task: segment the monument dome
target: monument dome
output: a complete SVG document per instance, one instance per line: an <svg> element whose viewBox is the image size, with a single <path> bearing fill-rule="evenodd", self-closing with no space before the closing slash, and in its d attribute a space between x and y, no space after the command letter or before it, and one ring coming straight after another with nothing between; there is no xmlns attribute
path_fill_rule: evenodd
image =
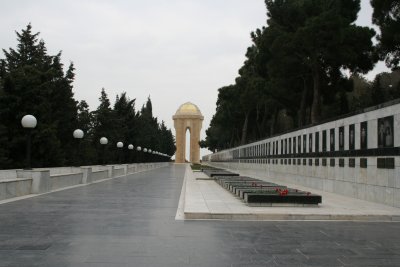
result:
<svg viewBox="0 0 400 267"><path fill-rule="evenodd" d="M194 104L190 102L185 102L187 103L182 104L178 109L175 115L179 115L177 116L184 115L182 116L189 115L202 116L201 112L198 107Z"/></svg>

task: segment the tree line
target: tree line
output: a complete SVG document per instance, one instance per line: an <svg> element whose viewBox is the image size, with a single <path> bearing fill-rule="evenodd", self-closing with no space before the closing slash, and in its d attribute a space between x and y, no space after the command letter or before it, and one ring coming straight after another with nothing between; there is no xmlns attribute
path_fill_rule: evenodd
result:
<svg viewBox="0 0 400 267"><path fill-rule="evenodd" d="M74 99L73 88L75 69L72 63L64 71L64 66L61 62L61 52L55 55L49 55L44 41L39 38L39 33L33 33L31 24L17 34L17 48L2 49L6 58L0 60L0 169L24 167L25 161L26 130L21 127L21 118L28 113L34 115L38 121L37 127L32 132L32 167L44 167L99 164L103 162L103 156L106 155L106 163L165 160L169 159L141 153L126 150L127 144L149 148L172 156L175 151L175 142L171 130L166 127L163 121L159 122L153 115L150 96L140 110L136 110L136 99L130 99L125 92L116 96L114 106L110 101L104 88L101 90L100 103L96 110L90 111L87 102L83 100L79 102ZM86 136L79 142L73 138L73 131L78 128L83 130ZM108 138L109 142L104 152L98 140L103 136ZM119 141L125 142L122 156L115 145Z"/></svg>
<svg viewBox="0 0 400 267"><path fill-rule="evenodd" d="M246 51L246 60L238 72L239 76L235 79L235 83L220 88L216 105L216 111L206 132L206 139L200 142L201 146L213 151L233 147L306 125L318 123L326 119L400 97L400 74L398 70L400 58L400 0L372 0L373 14L373 21L382 31L378 36L372 28L355 25L360 9L360 0L265 0L267 11L267 25L251 33L252 44ZM366 81L362 75L368 73L379 60L384 60L386 64L394 72L378 74L373 82ZM377 37L377 45L373 43L373 37Z"/></svg>

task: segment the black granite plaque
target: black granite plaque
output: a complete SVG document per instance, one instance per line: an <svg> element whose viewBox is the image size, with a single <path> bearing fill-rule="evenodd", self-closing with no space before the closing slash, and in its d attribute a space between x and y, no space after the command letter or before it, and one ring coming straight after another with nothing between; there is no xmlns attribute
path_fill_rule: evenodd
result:
<svg viewBox="0 0 400 267"><path fill-rule="evenodd" d="M367 168L367 158L360 158L360 167L363 168Z"/></svg>
<svg viewBox="0 0 400 267"><path fill-rule="evenodd" d="M281 141L281 155L285 154L284 153L284 143L282 139Z"/></svg>
<svg viewBox="0 0 400 267"><path fill-rule="evenodd" d="M330 159L330 166L333 167L335 166L335 159Z"/></svg>
<svg viewBox="0 0 400 267"><path fill-rule="evenodd" d="M301 159L297 159L297 165L301 165Z"/></svg>
<svg viewBox="0 0 400 267"><path fill-rule="evenodd" d="M315 159L315 166L319 166L319 159Z"/></svg>
<svg viewBox="0 0 400 267"><path fill-rule="evenodd" d="M303 159L303 165L306 166L307 164L306 163L306 159Z"/></svg>
<svg viewBox="0 0 400 267"><path fill-rule="evenodd" d="M285 159L284 162L285 165L287 165L287 159Z"/></svg>
<svg viewBox="0 0 400 267"><path fill-rule="evenodd" d="M344 149L344 127L342 126L343 127L339 127L339 151L343 151Z"/></svg>
<svg viewBox="0 0 400 267"><path fill-rule="evenodd" d="M385 163L387 169L395 169L395 158L386 158Z"/></svg>
<svg viewBox="0 0 400 267"><path fill-rule="evenodd" d="M310 159L309 158L308 165L311 166L312 166L312 161L314 160Z"/></svg>
<svg viewBox="0 0 400 267"><path fill-rule="evenodd" d="M355 159L354 158L350 158L349 161L349 167L354 168L355 166Z"/></svg>
<svg viewBox="0 0 400 267"><path fill-rule="evenodd" d="M339 161L339 167L344 167L345 163L345 162L344 158L340 158Z"/></svg>
<svg viewBox="0 0 400 267"><path fill-rule="evenodd" d="M280 162L281 165L283 165L283 159L281 159Z"/></svg>
<svg viewBox="0 0 400 267"><path fill-rule="evenodd" d="M319 146L319 132L316 132L315 135L315 152L319 153L318 152L320 151Z"/></svg>
<svg viewBox="0 0 400 267"><path fill-rule="evenodd" d="M325 129L322 133L322 151L325 152L327 151L327 132Z"/></svg>
<svg viewBox="0 0 400 267"><path fill-rule="evenodd" d="M393 125L393 116L389 116L387 117L378 119L378 147L381 148L393 147L394 136Z"/></svg>
<svg viewBox="0 0 400 267"><path fill-rule="evenodd" d="M353 124L351 125L349 125L349 150L354 150L355 148L355 125Z"/></svg>
<svg viewBox="0 0 400 267"><path fill-rule="evenodd" d="M296 165L296 159L293 159L293 165Z"/></svg>
<svg viewBox="0 0 400 267"><path fill-rule="evenodd" d="M291 159L289 159L288 162L289 165L291 165Z"/></svg>
<svg viewBox="0 0 400 267"><path fill-rule="evenodd" d="M368 147L368 141L367 143L368 137L368 132L367 121L360 123L360 148L363 149L367 149Z"/></svg>
<svg viewBox="0 0 400 267"><path fill-rule="evenodd" d="M296 137L293 137L293 154L296 154Z"/></svg>
<svg viewBox="0 0 400 267"><path fill-rule="evenodd" d="M330 143L330 151L335 151L335 129L330 129L330 139L329 137Z"/></svg>
<svg viewBox="0 0 400 267"><path fill-rule="evenodd" d="M377 168L384 169L382 168L386 168L385 158L377 158Z"/></svg>
<svg viewBox="0 0 400 267"><path fill-rule="evenodd" d="M292 140L293 139L289 138L288 151L289 154L293 153L292 152Z"/></svg>
<svg viewBox="0 0 400 267"><path fill-rule="evenodd" d="M306 153L307 146L306 145L306 135L303 135L303 153Z"/></svg>
<svg viewBox="0 0 400 267"><path fill-rule="evenodd" d="M325 158L323 159L322 160L322 166L327 166L327 159Z"/></svg>
<svg viewBox="0 0 400 267"><path fill-rule="evenodd" d="M297 149L297 153L301 153L301 136L298 136L297 140L297 144L298 148Z"/></svg>
<svg viewBox="0 0 400 267"><path fill-rule="evenodd" d="M312 133L310 133L309 136L309 147L308 152L311 153L313 152L312 147Z"/></svg>

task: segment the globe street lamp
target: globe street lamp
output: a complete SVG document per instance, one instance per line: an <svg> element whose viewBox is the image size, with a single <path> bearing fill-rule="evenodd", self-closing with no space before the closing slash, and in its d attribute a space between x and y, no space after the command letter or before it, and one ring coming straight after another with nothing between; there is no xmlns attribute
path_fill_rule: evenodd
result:
<svg viewBox="0 0 400 267"><path fill-rule="evenodd" d="M32 115L26 115L22 118L21 123L23 127L23 128L27 129L27 137L26 156L26 165L25 169L30 170L31 170L31 130L36 127L37 123L37 122L36 118Z"/></svg>
<svg viewBox="0 0 400 267"><path fill-rule="evenodd" d="M79 166L80 152L81 141L80 141L84 136L84 132L80 129L76 129L73 133L73 137L77 140L77 144L76 157L76 166Z"/></svg>
<svg viewBox="0 0 400 267"><path fill-rule="evenodd" d="M118 142L117 144L117 148L121 149L120 150L120 161L119 159L121 165L122 163L122 155L123 151L122 150L123 146L123 142Z"/></svg>
<svg viewBox="0 0 400 267"><path fill-rule="evenodd" d="M103 147L103 153L102 162L104 166L106 161L106 160L105 156L106 158L106 146L108 143L108 139L105 137L101 137L100 139L100 143Z"/></svg>

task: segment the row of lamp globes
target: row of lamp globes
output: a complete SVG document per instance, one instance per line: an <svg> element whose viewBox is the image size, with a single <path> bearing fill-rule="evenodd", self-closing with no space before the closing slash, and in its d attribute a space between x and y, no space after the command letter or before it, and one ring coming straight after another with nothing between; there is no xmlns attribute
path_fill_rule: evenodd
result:
<svg viewBox="0 0 400 267"><path fill-rule="evenodd" d="M23 127L23 128L27 129L27 136L26 159L26 168L24 169L31 169L31 130L37 126L37 119L32 115L26 115L22 118L21 123ZM143 148L143 152L147 153L161 156L166 157L170 157L169 155L156 151L152 151L151 149ZM76 129L73 133L73 137L78 140L82 139L84 136L84 132L80 129ZM100 144L103 145L107 145L109 140L105 137L101 137L100 140ZM117 145L118 148L123 148L123 142L118 142ZM129 144L128 147L129 150L133 150L134 148L133 144ZM138 146L136 148L137 151L142 151L142 147ZM103 165L104 163L104 157L103 159Z"/></svg>

